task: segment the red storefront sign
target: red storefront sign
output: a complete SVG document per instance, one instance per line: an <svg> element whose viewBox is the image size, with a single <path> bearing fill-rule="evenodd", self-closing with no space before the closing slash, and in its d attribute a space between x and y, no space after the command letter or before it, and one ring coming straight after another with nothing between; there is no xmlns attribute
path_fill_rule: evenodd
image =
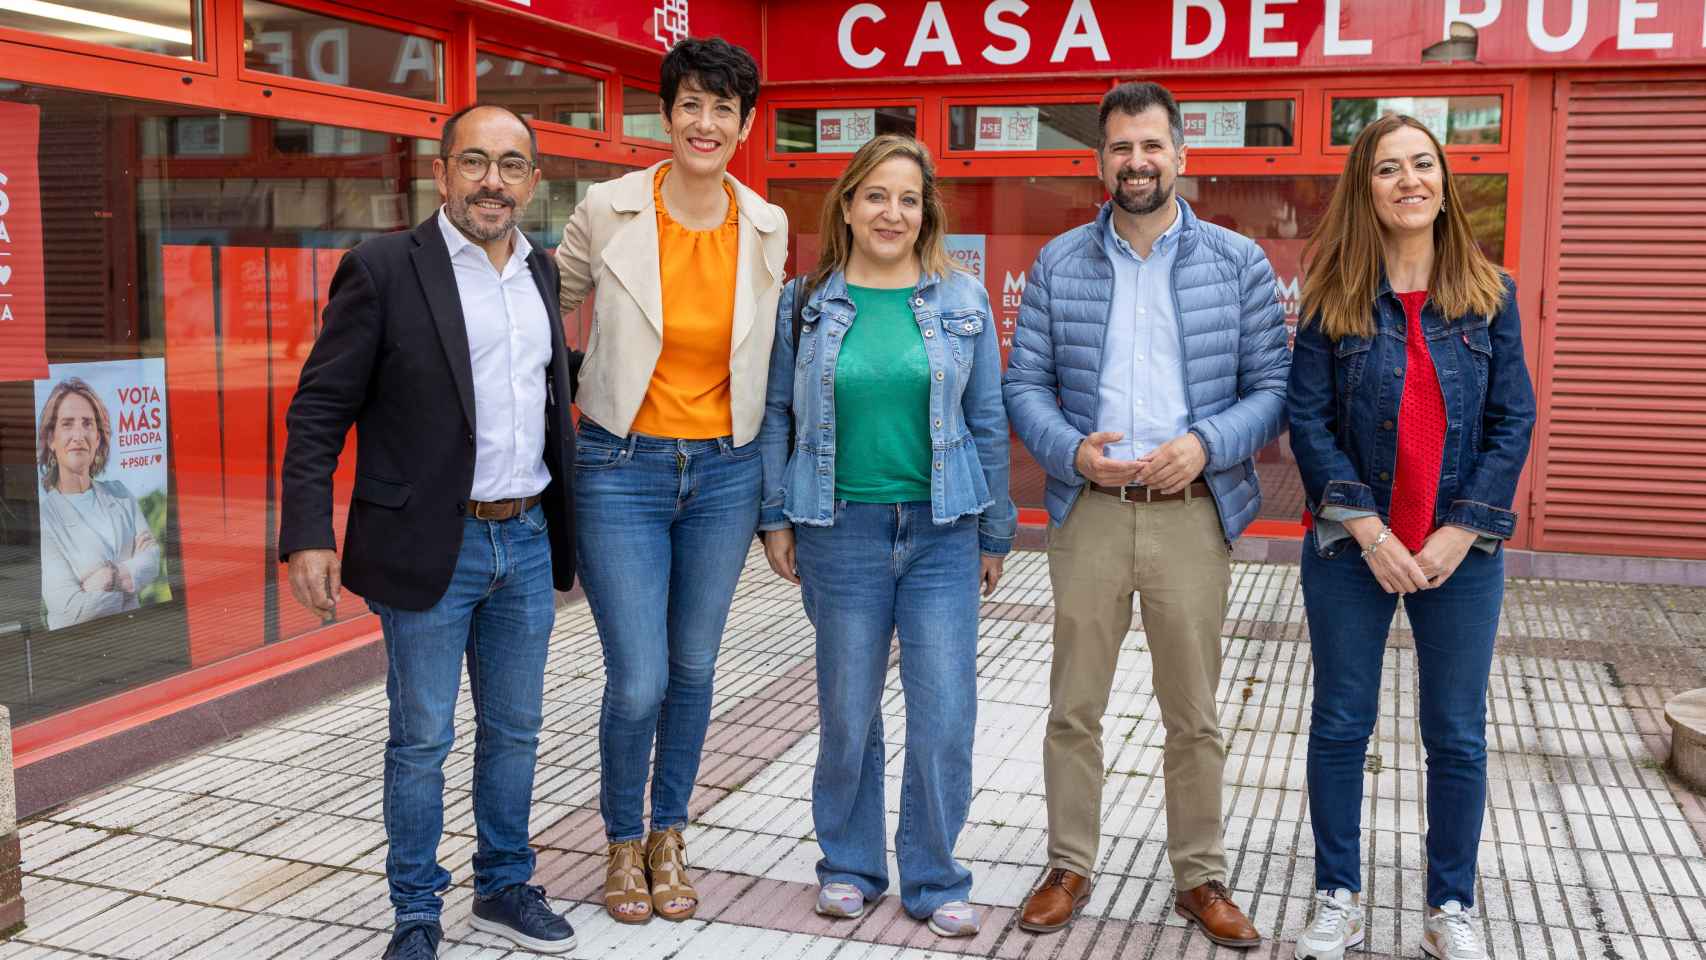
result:
<svg viewBox="0 0 1706 960"><path fill-rule="evenodd" d="M1422 65L1425 53L1443 54L1454 23L1467 26L1475 37L1474 65L1520 66L1706 59L1706 10L1700 0L1364 0L1153 0L1138 5L1121 0L932 0L795 0L766 7L764 72L768 82L790 82L891 77L1275 69L1280 68L1356 69Z"/></svg>
<svg viewBox="0 0 1706 960"><path fill-rule="evenodd" d="M495 5L521 10L605 37L665 51L677 41L689 35L697 37L719 36L747 48L756 55L759 43L759 4L750 0L497 0Z"/></svg>
<svg viewBox="0 0 1706 960"><path fill-rule="evenodd" d="M0 101L0 380L31 380L45 378L49 374L45 346L45 303L39 187L37 164L39 108L33 105Z"/></svg>

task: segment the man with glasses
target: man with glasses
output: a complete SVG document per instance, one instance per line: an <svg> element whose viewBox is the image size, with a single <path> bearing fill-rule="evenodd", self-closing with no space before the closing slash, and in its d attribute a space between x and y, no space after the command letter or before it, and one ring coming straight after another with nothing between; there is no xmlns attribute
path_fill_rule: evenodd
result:
<svg viewBox="0 0 1706 960"><path fill-rule="evenodd" d="M476 722L472 782L476 845L472 925L536 952L563 953L575 947L574 932L530 882L535 864L528 831L548 637L554 621L554 590L573 584L571 374L580 357L567 351L557 309L558 273L549 255L533 248L517 226L540 180L535 136L526 121L502 107L476 105L447 120L433 174L444 205L414 230L369 239L345 255L332 282L323 325L288 412L279 550L297 600L327 620L336 615L340 579L380 617L388 658L389 737L385 749L383 814L389 845L386 870L396 923L386 960L433 960L442 936L440 895L453 881L436 859L443 828L443 763L451 748L462 663L466 663ZM333 473L351 425L357 426L356 476L341 565L333 531Z"/></svg>

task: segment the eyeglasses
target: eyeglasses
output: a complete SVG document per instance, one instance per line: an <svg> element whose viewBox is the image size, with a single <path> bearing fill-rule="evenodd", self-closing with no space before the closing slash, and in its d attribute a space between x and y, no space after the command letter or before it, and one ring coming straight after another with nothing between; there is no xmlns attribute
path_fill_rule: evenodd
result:
<svg viewBox="0 0 1706 960"><path fill-rule="evenodd" d="M493 161L484 154L476 152L465 152L451 158L453 164L464 179L477 182L485 179ZM513 156L504 156L497 161L500 179L505 183L515 185L525 182L535 167L532 162L524 158Z"/></svg>

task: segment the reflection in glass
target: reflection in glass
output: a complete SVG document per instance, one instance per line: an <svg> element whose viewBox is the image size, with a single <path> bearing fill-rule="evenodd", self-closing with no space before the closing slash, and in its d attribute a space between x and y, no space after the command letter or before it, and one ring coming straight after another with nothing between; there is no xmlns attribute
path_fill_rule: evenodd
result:
<svg viewBox="0 0 1706 960"><path fill-rule="evenodd" d="M531 120L535 119L591 130L604 130L603 85L600 80L517 59L481 51L476 67L478 100L482 103L500 104Z"/></svg>
<svg viewBox="0 0 1706 960"><path fill-rule="evenodd" d="M276 75L436 102L442 101L442 45L435 40L257 0L243 0L245 68Z"/></svg>
<svg viewBox="0 0 1706 960"><path fill-rule="evenodd" d="M186 59L203 59L199 0L58 0L49 3L36 0L0 0L0 26L62 39Z"/></svg>
<svg viewBox="0 0 1706 960"><path fill-rule="evenodd" d="M775 111L776 149L778 153L851 153L877 135L889 133L916 136L916 110L909 106L880 106L872 107L782 108Z"/></svg>
<svg viewBox="0 0 1706 960"><path fill-rule="evenodd" d="M1353 143L1364 127L1381 116L1389 114L1406 114L1422 121L1444 145L1496 144L1500 142L1502 119L1502 98L1497 95L1475 96L1409 96L1378 98L1335 98L1332 102L1331 132L1333 145L1347 146Z"/></svg>
<svg viewBox="0 0 1706 960"><path fill-rule="evenodd" d="M623 134L626 138L669 142L669 137L664 128L663 117L660 111L661 101L658 93L640 88L624 86L623 91Z"/></svg>
<svg viewBox="0 0 1706 960"><path fill-rule="evenodd" d="M1034 105L964 105L951 107L949 113L949 149L955 151L1094 150L1099 145L1098 103L1058 103Z"/></svg>
<svg viewBox="0 0 1706 960"><path fill-rule="evenodd" d="M434 213L439 203L433 173L438 141L13 84L0 89L0 100L34 104L54 138L42 140L40 164L47 358L59 376L0 382L0 699L20 724L325 626L295 603L276 556L278 472L286 436L283 415L320 326L331 280L349 247L386 232L411 228ZM133 503L109 488L105 499L124 508L129 546L112 554L113 569L79 560L86 551L63 536L74 502L51 502L63 485L44 490L37 417L54 385L78 373L97 386L94 367L119 368L113 385L160 389L163 441L158 484L133 483L121 455L90 474L95 484L122 479ZM545 179L521 225L532 243L548 251L591 184L625 172L611 165L543 156ZM49 606L78 591L108 593L94 616L49 614ZM341 535L353 480L353 457L346 456L334 481L334 529ZM147 432L135 411L102 392L112 434ZM334 620L366 617L366 604L346 590ZM586 317L571 320L570 334L585 343ZM137 542L145 522L152 542Z"/></svg>

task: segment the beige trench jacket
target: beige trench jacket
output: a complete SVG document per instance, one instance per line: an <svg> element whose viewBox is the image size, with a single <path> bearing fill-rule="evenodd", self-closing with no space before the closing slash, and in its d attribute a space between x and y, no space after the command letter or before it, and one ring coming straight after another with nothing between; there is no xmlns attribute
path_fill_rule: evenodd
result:
<svg viewBox="0 0 1706 960"><path fill-rule="evenodd" d="M584 415L618 437L627 434L644 398L662 348L663 322L656 208L652 189L658 165L592 186L570 218L555 256L561 275L560 302L565 313L575 310L596 289L593 322L574 400ZM769 359L776 326L775 313L783 279L787 242L786 212L725 174L734 189L739 216L737 270L730 362L731 408L734 444L743 445L755 439L763 416ZM670 282L695 284L699 278L679 277Z"/></svg>

